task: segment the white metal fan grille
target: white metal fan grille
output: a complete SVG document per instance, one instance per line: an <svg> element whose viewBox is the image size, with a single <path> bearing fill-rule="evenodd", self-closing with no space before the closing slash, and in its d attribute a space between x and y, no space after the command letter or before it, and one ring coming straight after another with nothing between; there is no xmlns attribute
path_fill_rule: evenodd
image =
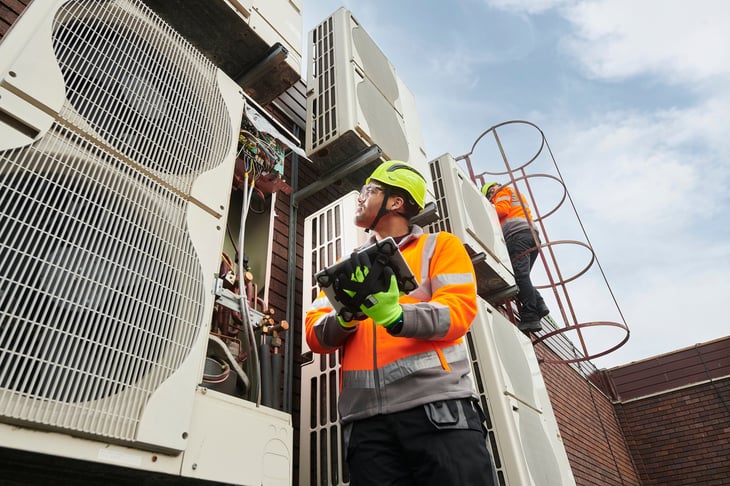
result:
<svg viewBox="0 0 730 486"><path fill-rule="evenodd" d="M312 51L310 65L310 83L309 88L314 90L311 110L310 145L308 151L324 145L338 135L339 131L337 114L336 55L337 46L335 42L334 22L333 17L329 17L311 32Z"/></svg>
<svg viewBox="0 0 730 486"><path fill-rule="evenodd" d="M132 440L145 403L158 386L181 365L202 325L203 306L202 269L186 229L186 202L95 145L56 125L39 141L31 146L0 152L0 414L4 421L29 422L76 432Z"/></svg>
<svg viewBox="0 0 730 486"><path fill-rule="evenodd" d="M444 231L454 233L451 222L451 218L448 205L446 199L446 191L444 187L444 178L442 174L442 167L437 158L429 164L434 189L435 201L440 218L428 226L428 231L435 233L440 231Z"/></svg>
<svg viewBox="0 0 730 486"><path fill-rule="evenodd" d="M337 409L337 402L339 395L341 354L339 352L326 355L314 355L313 360L303 365L301 372L301 394L302 400L300 418L300 484L337 485L349 483L349 473L344 461L343 440ZM357 193L350 193L334 203L305 219L304 289L303 304L305 313L319 293L319 288L314 280L314 275L321 270L336 263L363 242L365 233L355 228L351 220L357 203Z"/></svg>
<svg viewBox="0 0 730 486"><path fill-rule="evenodd" d="M145 6L136 0L115 0L107 1L73 0L64 4L55 17L53 29L53 48L66 85L66 96L73 109L66 109L60 114L73 125L93 132L143 170L148 170L178 191L187 195L196 176L219 165L227 152L232 137L231 122L217 83L215 66Z"/></svg>

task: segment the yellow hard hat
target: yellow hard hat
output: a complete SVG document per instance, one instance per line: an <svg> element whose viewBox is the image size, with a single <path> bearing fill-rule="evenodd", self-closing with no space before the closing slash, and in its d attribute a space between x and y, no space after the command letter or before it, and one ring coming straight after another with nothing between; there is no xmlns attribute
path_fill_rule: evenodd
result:
<svg viewBox="0 0 730 486"><path fill-rule="evenodd" d="M396 160L390 160L379 165L372 173L370 177L366 180L366 184L373 180L395 187L401 188L409 194L421 210L425 207L426 186L426 182L423 176L411 165L405 162Z"/></svg>
<svg viewBox="0 0 730 486"><path fill-rule="evenodd" d="M494 186L500 184L497 182L488 182L484 184L481 189L482 194L486 197L490 188Z"/></svg>

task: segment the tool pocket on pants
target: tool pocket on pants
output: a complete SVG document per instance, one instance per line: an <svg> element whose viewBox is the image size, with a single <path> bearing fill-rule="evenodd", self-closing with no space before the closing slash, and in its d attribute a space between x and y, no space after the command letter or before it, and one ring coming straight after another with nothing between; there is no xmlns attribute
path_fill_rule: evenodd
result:
<svg viewBox="0 0 730 486"><path fill-rule="evenodd" d="M428 419L434 427L441 430L448 429L469 429L481 431L481 425L479 415L471 400L467 399L454 399L432 402L424 405L425 412Z"/></svg>

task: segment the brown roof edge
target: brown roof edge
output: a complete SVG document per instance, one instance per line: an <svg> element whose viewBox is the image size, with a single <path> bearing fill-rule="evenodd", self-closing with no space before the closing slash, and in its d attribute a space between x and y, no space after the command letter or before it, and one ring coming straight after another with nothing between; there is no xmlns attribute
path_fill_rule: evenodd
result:
<svg viewBox="0 0 730 486"><path fill-rule="evenodd" d="M609 372L628 367L648 361L652 361L667 356L675 355L675 354L690 350L693 350L699 347L703 347L708 346L725 341L730 341L730 336L726 336L718 338L712 340L699 343L675 350L664 353L651 356L624 364L615 366L607 369Z"/></svg>
<svg viewBox="0 0 730 486"><path fill-rule="evenodd" d="M730 375L730 335L716 340L700 343L677 350L606 370L606 377L602 377L600 381L606 381L610 396L623 401L667 391L709 381Z"/></svg>

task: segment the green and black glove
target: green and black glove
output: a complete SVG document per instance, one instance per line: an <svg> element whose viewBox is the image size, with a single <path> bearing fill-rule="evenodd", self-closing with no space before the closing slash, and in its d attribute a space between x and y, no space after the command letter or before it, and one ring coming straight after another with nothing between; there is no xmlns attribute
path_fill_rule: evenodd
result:
<svg viewBox="0 0 730 486"><path fill-rule="evenodd" d="M387 267L383 270L384 277L390 282L387 290L372 294L366 298L364 303L360 307L361 311L373 320L376 324L387 327L401 319L403 310L399 302L400 294L396 278L391 268Z"/></svg>
<svg viewBox="0 0 730 486"><path fill-rule="evenodd" d="M349 270L345 275L341 274L335 277L335 289L338 298L344 305L337 318L344 328L351 328L356 325L357 321L370 317L375 323L386 327L399 320L402 315L402 308L399 303L400 292L394 272L384 261L378 260L372 263L366 253L352 253L349 262Z"/></svg>
<svg viewBox="0 0 730 486"><path fill-rule="evenodd" d="M356 296L356 291L351 289L361 287L369 272L369 268L365 266L356 265L349 277L349 286L342 285L341 291L352 299ZM345 328L350 329L356 326L359 320L365 319L365 316L356 317L354 312L350 309L346 307L342 313L337 316L340 325ZM348 320L345 320L342 315L346 315L352 317ZM354 255L351 259L358 263Z"/></svg>

